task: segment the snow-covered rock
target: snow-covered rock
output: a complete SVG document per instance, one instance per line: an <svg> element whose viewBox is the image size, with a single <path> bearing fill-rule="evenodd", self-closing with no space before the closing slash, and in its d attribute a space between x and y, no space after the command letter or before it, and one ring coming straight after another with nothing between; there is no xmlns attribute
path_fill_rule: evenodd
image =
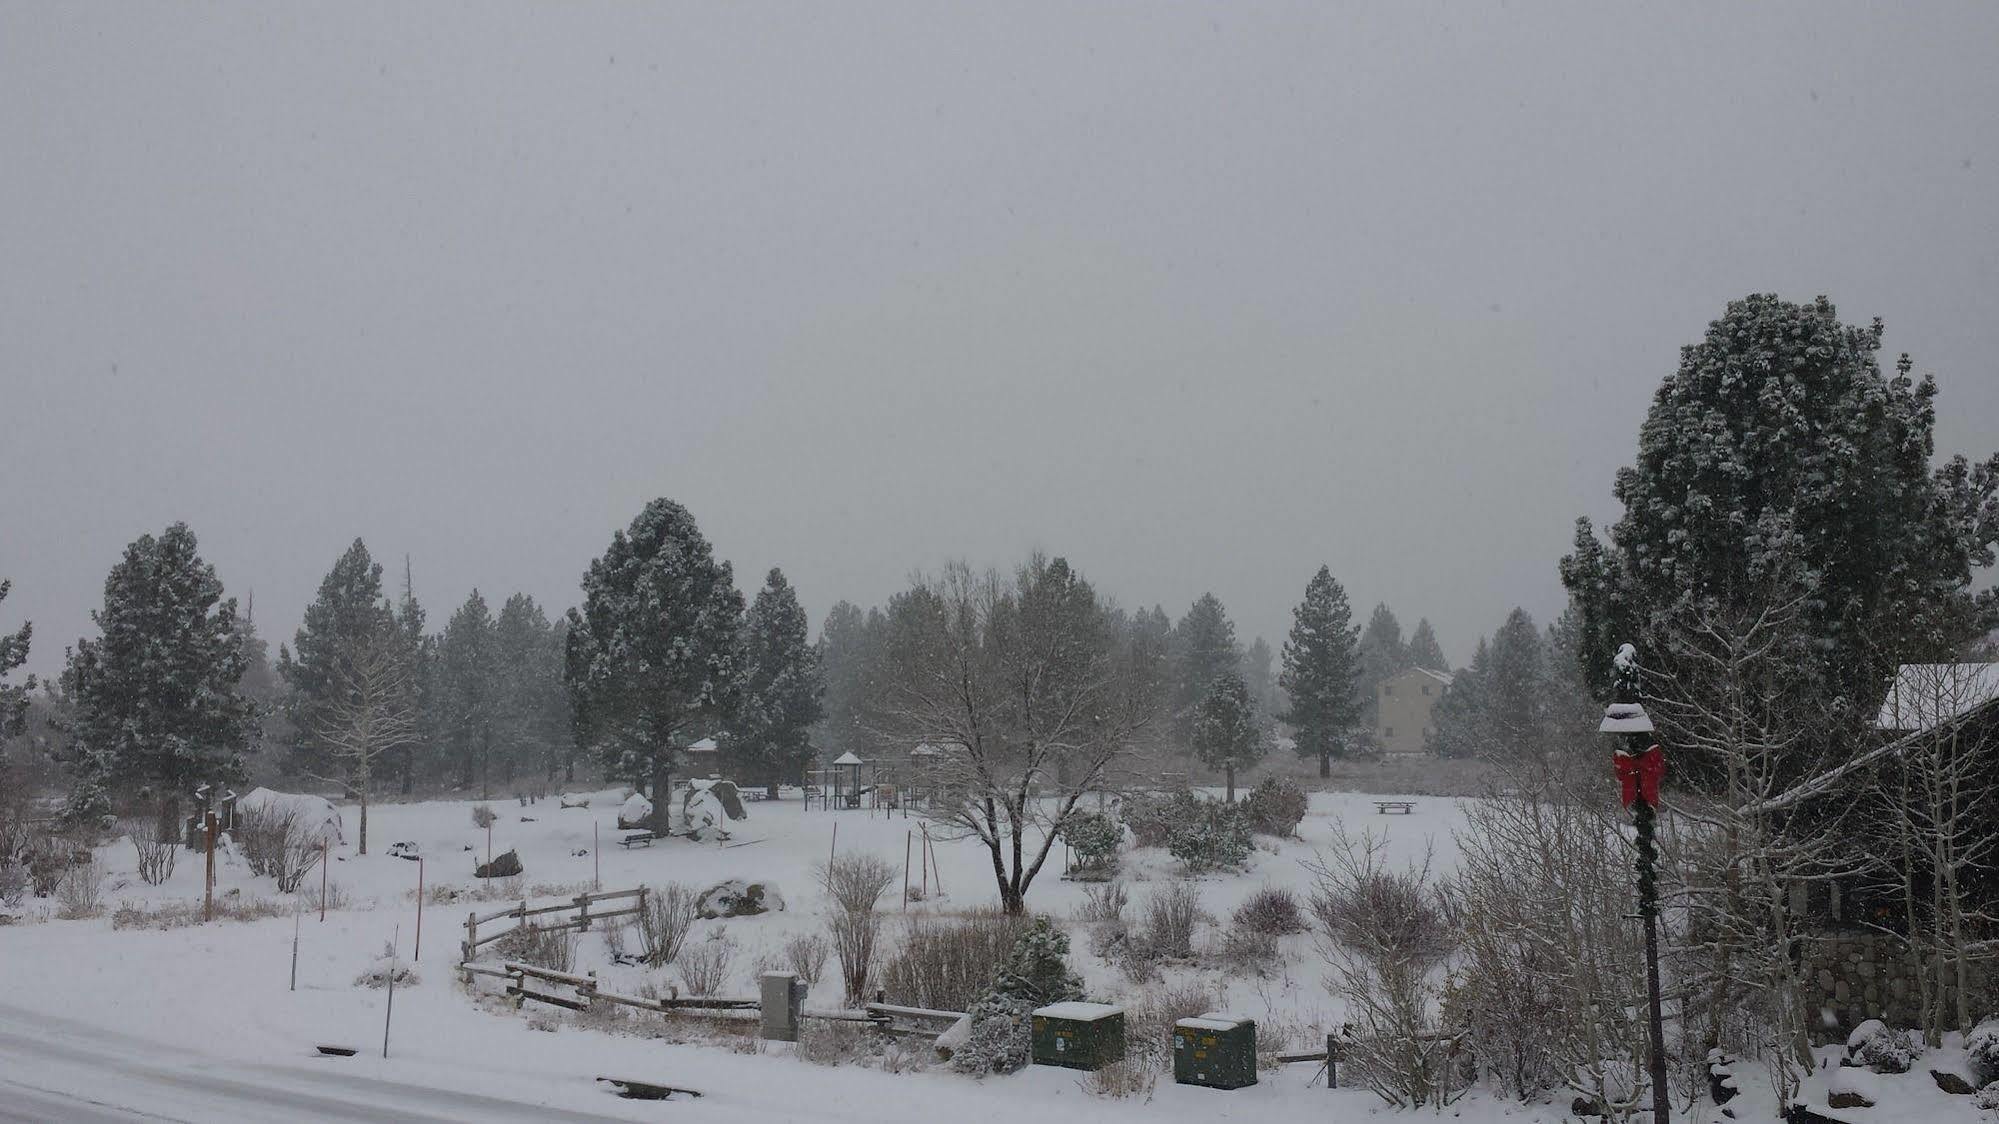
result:
<svg viewBox="0 0 1999 1124"><path fill-rule="evenodd" d="M1999 1018L1992 1018L1979 1023L1966 1037L1964 1042L1967 1064L1977 1078L1980 1085L1990 1085L1999 1081Z"/></svg>
<svg viewBox="0 0 1999 1124"><path fill-rule="evenodd" d="M648 826L653 812L653 803L643 795L634 791L620 807L617 817L617 826L621 829L641 828Z"/></svg>
<svg viewBox="0 0 1999 1124"><path fill-rule="evenodd" d="M1921 1040L1914 1032L1894 1030L1876 1018L1860 1023L1849 1036L1847 1046L1850 1059L1877 1073L1906 1073L1923 1050Z"/></svg>
<svg viewBox="0 0 1999 1124"><path fill-rule="evenodd" d="M699 917L708 919L757 915L786 909L784 900L776 885L765 882L748 882L741 880L729 880L715 885L703 892L698 899L696 912Z"/></svg>

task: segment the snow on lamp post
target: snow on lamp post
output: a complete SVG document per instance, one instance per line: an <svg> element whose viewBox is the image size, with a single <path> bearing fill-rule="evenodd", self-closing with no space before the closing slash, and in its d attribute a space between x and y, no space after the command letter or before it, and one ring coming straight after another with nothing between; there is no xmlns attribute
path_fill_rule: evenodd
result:
<svg viewBox="0 0 1999 1124"><path fill-rule="evenodd" d="M1623 644L1614 657L1613 697L1599 726L1599 732L1619 737L1613 755L1624 807L1633 810L1638 855L1636 869L1640 915L1644 926L1650 1047L1649 1065L1654 1120L1660 1124L1671 1120L1664 1047L1657 931L1658 912L1656 826L1656 810L1665 769L1664 750L1653 738L1654 726L1641 704L1637 654L1634 645Z"/></svg>

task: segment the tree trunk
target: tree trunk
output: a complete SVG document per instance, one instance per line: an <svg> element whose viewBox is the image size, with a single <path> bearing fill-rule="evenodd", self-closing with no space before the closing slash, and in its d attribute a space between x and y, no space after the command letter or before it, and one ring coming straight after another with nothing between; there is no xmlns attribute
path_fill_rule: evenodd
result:
<svg viewBox="0 0 1999 1124"><path fill-rule="evenodd" d="M653 804L652 829L656 834L665 835L670 832L670 763L663 756L654 762L651 799Z"/></svg>
<svg viewBox="0 0 1999 1124"><path fill-rule="evenodd" d="M1235 763L1232 757L1224 762L1226 793L1226 803L1235 803Z"/></svg>
<svg viewBox="0 0 1999 1124"><path fill-rule="evenodd" d="M1332 756L1330 751L1322 751L1319 755L1319 775L1323 780L1331 777L1331 762Z"/></svg>

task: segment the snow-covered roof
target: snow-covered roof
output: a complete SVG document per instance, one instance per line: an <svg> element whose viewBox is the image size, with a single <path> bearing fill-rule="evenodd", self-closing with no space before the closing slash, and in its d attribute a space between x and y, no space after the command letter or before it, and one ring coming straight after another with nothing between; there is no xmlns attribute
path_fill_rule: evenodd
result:
<svg viewBox="0 0 1999 1124"><path fill-rule="evenodd" d="M1032 1014L1037 1017L1057 1018L1074 1021L1092 1021L1123 1013L1123 1007L1104 1004L1076 1001L1068 1001L1045 1006L1034 1010Z"/></svg>
<svg viewBox="0 0 1999 1124"><path fill-rule="evenodd" d="M687 753L718 753L718 746L715 738L703 738L684 748Z"/></svg>
<svg viewBox="0 0 1999 1124"><path fill-rule="evenodd" d="M843 766L860 765L864 763L862 759L856 756L853 752L849 751L844 753L839 757L834 760L833 764L837 766Z"/></svg>
<svg viewBox="0 0 1999 1124"><path fill-rule="evenodd" d="M1880 729L1897 731L1926 730L1999 698L1999 663L1959 663L1955 664L1910 664L1900 666L1876 720Z"/></svg>
<svg viewBox="0 0 1999 1124"><path fill-rule="evenodd" d="M1410 667L1390 677L1386 682L1392 682L1413 677L1420 677L1427 678L1448 687L1453 683L1453 676L1447 673L1421 667Z"/></svg>

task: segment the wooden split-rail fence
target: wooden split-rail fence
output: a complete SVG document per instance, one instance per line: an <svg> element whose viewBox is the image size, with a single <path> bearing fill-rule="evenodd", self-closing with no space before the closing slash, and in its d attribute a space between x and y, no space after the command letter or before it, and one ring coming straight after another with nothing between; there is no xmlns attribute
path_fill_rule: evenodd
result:
<svg viewBox="0 0 1999 1124"><path fill-rule="evenodd" d="M648 889L642 886L635 889L581 894L562 902L535 907L525 898L504 908L483 913L468 912L465 937L461 944L461 971L477 959L481 947L499 940L525 927L587 931L594 922L637 915L644 911ZM632 905L618 908L592 908L632 899ZM513 920L514 924L499 928L494 923Z"/></svg>

